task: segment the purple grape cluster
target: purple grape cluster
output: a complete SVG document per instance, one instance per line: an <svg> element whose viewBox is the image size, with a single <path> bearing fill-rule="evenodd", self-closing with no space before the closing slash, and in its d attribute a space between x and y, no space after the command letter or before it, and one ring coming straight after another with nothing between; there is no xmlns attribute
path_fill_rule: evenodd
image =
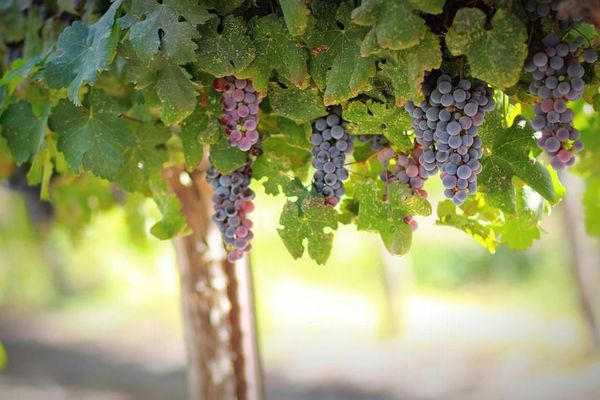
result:
<svg viewBox="0 0 600 400"><path fill-rule="evenodd" d="M386 147L379 151L377 156L382 165L386 168L380 175L381 180L389 183L396 182L408 185L414 195L419 195L426 198L428 194L423 188L425 182L429 176L428 171L420 164L420 160L423 150L422 145L416 144L413 150L409 155L401 152L394 152L390 147Z"/></svg>
<svg viewBox="0 0 600 400"><path fill-rule="evenodd" d="M206 178L213 188L213 196L214 212L211 218L219 229L227 252L227 259L231 262L238 260L251 249L250 241L253 237L252 229L253 223L247 216L254 208L252 201L256 195L249 187L251 179L251 161L244 166L229 174L222 174L210 164L206 173Z"/></svg>
<svg viewBox="0 0 600 400"><path fill-rule="evenodd" d="M225 128L225 132L231 145L237 147L243 151L249 151L259 140L259 134L256 129L259 122L259 105L262 99L253 87L252 82L247 79L237 79L233 76L229 76L224 78L215 79L214 86L216 90L222 93L221 106L224 112L219 121Z"/></svg>
<svg viewBox="0 0 600 400"><path fill-rule="evenodd" d="M527 16L530 21L536 21L539 19L550 15L559 22L561 29L566 29L574 25L584 22L584 18L582 16L576 15L563 16L560 9L560 0L524 0L523 5Z"/></svg>
<svg viewBox="0 0 600 400"><path fill-rule="evenodd" d="M389 143L386 137L382 134L373 134L369 135L357 135L359 142L368 144L372 150L377 151L381 150L385 146Z"/></svg>
<svg viewBox="0 0 600 400"><path fill-rule="evenodd" d="M483 154L482 143L478 135L478 127L483 124L486 113L494 109L493 89L480 80L453 79L448 75L443 74L436 79L431 74L422 88L426 99L418 105L408 102L405 106L406 111L411 115L417 143L423 146L419 159L420 166L430 177L439 171L444 188L444 195L458 205L462 204L468 196L477 192L477 175L483 170L480 161Z"/></svg>
<svg viewBox="0 0 600 400"><path fill-rule="evenodd" d="M583 39L579 37L570 43L563 42L555 34L551 34L542 40L543 48L535 52L525 64L525 70L531 74L533 80L529 87L529 92L541 100L534 108L536 116L532 119L531 124L534 130L538 131L538 146L546 151L552 157L551 162L552 167L558 170L575 163L575 153L583 149L583 143L579 139L579 131L573 127L574 112L567 107L567 101L580 99L583 93L585 83L583 79L585 69L580 61L579 56L586 62L593 63L599 58L597 54L593 49L588 49L582 52L580 47L583 43Z"/></svg>
<svg viewBox="0 0 600 400"><path fill-rule="evenodd" d="M319 118L313 121L311 138L312 148L312 165L316 170L313 177L313 185L316 191L325 196L327 204L335 206L345 192L343 183L349 176L348 171L345 167L346 154L352 152L353 148L352 138L346 133L345 128L346 123L342 120L340 107L333 107L326 117Z"/></svg>

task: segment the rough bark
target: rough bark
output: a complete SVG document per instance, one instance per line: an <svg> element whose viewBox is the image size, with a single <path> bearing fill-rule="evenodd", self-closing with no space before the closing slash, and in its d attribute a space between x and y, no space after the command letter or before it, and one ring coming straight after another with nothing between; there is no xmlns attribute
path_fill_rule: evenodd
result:
<svg viewBox="0 0 600 400"><path fill-rule="evenodd" d="M219 400L224 399L252 400L263 398L261 370L257 344L252 293L252 283L248 260L244 259L234 264L228 263L218 235L210 221L211 199L211 190L200 169L193 172L188 179L181 179L186 173L180 168L171 168L164 173L171 189L182 202L182 210L191 231L189 235L174 239L180 273L181 296L188 361L188 399L193 400Z"/></svg>

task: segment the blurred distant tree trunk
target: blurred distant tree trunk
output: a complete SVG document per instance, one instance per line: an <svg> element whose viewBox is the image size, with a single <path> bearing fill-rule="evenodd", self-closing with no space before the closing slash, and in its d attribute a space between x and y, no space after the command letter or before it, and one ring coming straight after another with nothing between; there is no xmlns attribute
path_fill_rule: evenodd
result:
<svg viewBox="0 0 600 400"><path fill-rule="evenodd" d="M381 242L380 247L382 274L382 281L385 299L385 310L387 318L386 333L393 336L396 335L404 329L404 304L407 296L406 296L410 281L410 255L405 255L401 257L392 255Z"/></svg>
<svg viewBox="0 0 600 400"><path fill-rule="evenodd" d="M181 201L182 209L192 234L174 239L180 273L180 282L186 345L188 358L188 399L193 400L219 400L223 399L258 400L263 398L263 380L257 340L252 281L249 260L245 258L234 264L227 262L218 233L213 228L210 220L211 208L211 189L205 179L203 170L199 169L190 174L191 179L181 179L181 174L188 174L181 168L172 168L164 172L171 189Z"/></svg>
<svg viewBox="0 0 600 400"><path fill-rule="evenodd" d="M571 250L571 268L576 285L581 309L591 335L594 347L600 347L600 327L598 323L599 314L597 308L600 268L600 247L597 240L592 239L586 234L582 202L583 192L583 184L580 178L567 173L560 176L568 189L564 199L564 222L567 232Z"/></svg>

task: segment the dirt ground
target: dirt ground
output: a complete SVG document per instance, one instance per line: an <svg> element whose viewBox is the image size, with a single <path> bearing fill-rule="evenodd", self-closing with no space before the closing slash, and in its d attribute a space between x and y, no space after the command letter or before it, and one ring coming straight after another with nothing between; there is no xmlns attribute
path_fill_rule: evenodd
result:
<svg viewBox="0 0 600 400"><path fill-rule="evenodd" d="M9 358L6 368L0 376L0 399L7 400L185 400L185 372L182 365L175 365L168 369L154 370L148 362L126 362L102 351L102 347L87 348L81 345L70 345L62 341L38 340L40 335L32 331L35 325L19 324L11 321L10 328L0 324L0 339ZM392 400L397 398L384 393L370 393L345 385L306 385L290 382L276 374L268 373L266 378L268 399L277 400L360 400L364 399L381 400Z"/></svg>

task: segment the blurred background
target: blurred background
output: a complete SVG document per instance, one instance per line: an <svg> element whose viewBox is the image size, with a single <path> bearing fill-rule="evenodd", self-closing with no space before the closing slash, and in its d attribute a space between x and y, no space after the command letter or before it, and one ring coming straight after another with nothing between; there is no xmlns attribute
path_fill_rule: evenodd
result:
<svg viewBox="0 0 600 400"><path fill-rule="evenodd" d="M435 224L435 217L420 218L411 253L405 257L388 257L377 236L344 226L336 233L333 253L327 266L319 267L306 258L294 261L275 232L284 199L266 196L255 183L258 198L253 218L257 227L252 256L261 349L266 372L267 393L270 399L382 399L600 400L600 354L594 350L589 316L582 310L569 241L569 223L561 204L544 220L545 235L528 251L512 251L501 246L493 256L462 232ZM174 250L171 244L144 234L152 221L133 223L127 207L92 214L85 228L66 225L31 225L26 196L0 186L0 400L77 399L86 400L185 399L185 357ZM92 191L83 196L90 209L101 208L103 202ZM150 203L143 205L151 216L155 211ZM587 243L598 253L598 242Z"/></svg>

